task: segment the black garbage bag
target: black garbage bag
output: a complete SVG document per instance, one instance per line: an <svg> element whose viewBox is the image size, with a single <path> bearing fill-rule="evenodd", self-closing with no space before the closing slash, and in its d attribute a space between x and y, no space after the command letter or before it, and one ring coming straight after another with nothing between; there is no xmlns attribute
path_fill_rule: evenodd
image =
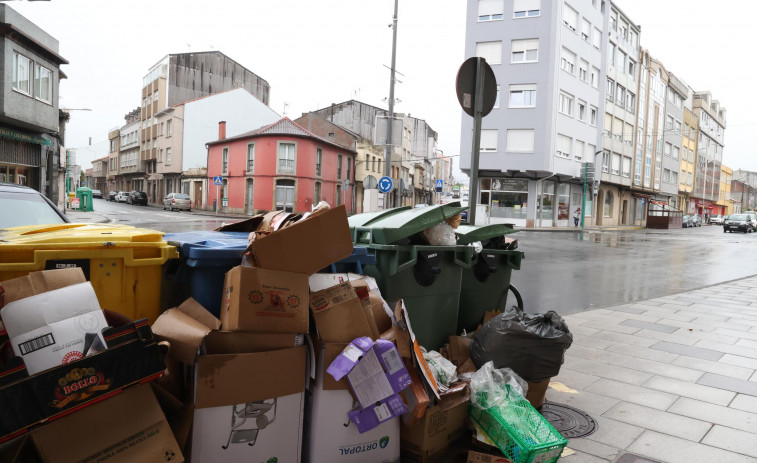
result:
<svg viewBox="0 0 757 463"><path fill-rule="evenodd" d="M563 319L554 311L537 314L526 313L516 305L485 323L478 332L471 345L471 358L478 369L489 361L493 362L495 368L509 368L527 381L540 382L557 375L564 360L564 352L572 345L573 337Z"/></svg>

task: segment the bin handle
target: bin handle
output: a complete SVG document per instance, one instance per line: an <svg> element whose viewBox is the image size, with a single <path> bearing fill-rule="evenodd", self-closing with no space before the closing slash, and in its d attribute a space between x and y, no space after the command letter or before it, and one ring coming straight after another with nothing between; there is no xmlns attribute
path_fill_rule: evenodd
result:
<svg viewBox="0 0 757 463"><path fill-rule="evenodd" d="M467 249L462 251L456 251L454 255L454 260L455 264L456 264L464 269L471 269L473 266L473 258L471 254ZM463 256L462 260L458 255L462 255Z"/></svg>
<svg viewBox="0 0 757 463"><path fill-rule="evenodd" d="M398 264L397 272L393 273L393 275L399 273L415 266L417 262L418 258L418 250L416 246L411 246L410 259L404 263ZM399 250L394 250L397 255L399 254Z"/></svg>

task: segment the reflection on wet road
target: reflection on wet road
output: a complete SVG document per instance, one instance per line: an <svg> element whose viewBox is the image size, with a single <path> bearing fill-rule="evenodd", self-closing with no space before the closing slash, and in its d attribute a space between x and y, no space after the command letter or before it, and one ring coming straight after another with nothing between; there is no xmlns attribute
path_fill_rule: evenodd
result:
<svg viewBox="0 0 757 463"><path fill-rule="evenodd" d="M676 293L757 274L757 234L725 234L720 226L704 226L700 228L667 230L639 230L616 232L548 232L521 231L516 235L520 244L518 249L526 253L520 270L513 271L511 282L522 294L526 310L530 312L553 310L565 314L637 301Z"/></svg>

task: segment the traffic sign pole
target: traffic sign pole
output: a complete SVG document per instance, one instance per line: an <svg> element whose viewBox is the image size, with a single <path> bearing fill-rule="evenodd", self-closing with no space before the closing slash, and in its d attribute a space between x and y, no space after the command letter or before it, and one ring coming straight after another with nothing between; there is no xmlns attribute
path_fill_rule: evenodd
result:
<svg viewBox="0 0 757 463"><path fill-rule="evenodd" d="M476 215L476 211L478 200L478 173L481 127L483 107L485 77L483 63L483 58L477 57L476 72L475 95L473 103L473 113L474 117L470 175L469 198L469 213L468 222L475 226Z"/></svg>

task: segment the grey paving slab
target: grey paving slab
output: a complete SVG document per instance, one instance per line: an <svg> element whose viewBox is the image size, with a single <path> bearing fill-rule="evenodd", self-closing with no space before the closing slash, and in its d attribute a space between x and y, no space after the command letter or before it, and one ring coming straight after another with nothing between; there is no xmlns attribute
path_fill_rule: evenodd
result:
<svg viewBox="0 0 757 463"><path fill-rule="evenodd" d="M713 425L704 421L627 402L621 402L606 412L601 416L613 419L643 428L686 439L698 443L707 433Z"/></svg>
<svg viewBox="0 0 757 463"><path fill-rule="evenodd" d="M753 349L729 344L716 342L716 341L703 340L696 344L696 347L735 355L757 359L757 349Z"/></svg>
<svg viewBox="0 0 757 463"><path fill-rule="evenodd" d="M686 398L679 398L668 410L669 412L711 423L725 426L749 432L753 432L757 431L757 415L730 407L726 407L692 399Z"/></svg>
<svg viewBox="0 0 757 463"><path fill-rule="evenodd" d="M614 307L608 308L608 310L618 311L620 312L636 314L642 314L647 311L646 310L642 308L631 306L618 306Z"/></svg>
<svg viewBox="0 0 757 463"><path fill-rule="evenodd" d="M604 444L610 446L618 448L627 448L639 436L644 432L644 428L632 425L603 416L591 416L597 423L597 430L592 434L583 438Z"/></svg>
<svg viewBox="0 0 757 463"><path fill-rule="evenodd" d="M671 362L680 356L677 354L656 350L645 347L635 346L624 344L616 344L611 345L606 348L609 351L616 352L639 358L664 362Z"/></svg>
<svg viewBox="0 0 757 463"><path fill-rule="evenodd" d="M743 339L739 339L736 343L737 346L750 348L753 349L757 349L757 340Z"/></svg>
<svg viewBox="0 0 757 463"><path fill-rule="evenodd" d="M693 336L689 332L683 331L679 334L669 334L646 330L641 330L634 335L651 339L662 340L687 345L695 345L700 339Z"/></svg>
<svg viewBox="0 0 757 463"><path fill-rule="evenodd" d="M734 409L746 411L752 413L757 414L757 397L742 394L738 394L733 400L729 406Z"/></svg>
<svg viewBox="0 0 757 463"><path fill-rule="evenodd" d="M578 324L568 323L568 327L573 335L590 336L600 331L600 329L591 328L583 326Z"/></svg>
<svg viewBox="0 0 757 463"><path fill-rule="evenodd" d="M711 446L698 443L653 431L646 431L625 450L633 453L669 463L707 463L711 462L724 463L755 463L754 459L750 457Z"/></svg>
<svg viewBox="0 0 757 463"><path fill-rule="evenodd" d="M572 369L588 374L631 384L640 385L651 378L652 374L626 368L592 360L580 359L573 358L566 356L565 366Z"/></svg>
<svg viewBox="0 0 757 463"><path fill-rule="evenodd" d="M721 334L716 334L714 328L710 331L705 331L698 329L682 328L673 334L676 336L687 337L694 340L697 344L700 340L705 340L717 342L721 342L727 344L735 345L739 338L737 337L729 336ZM677 342L678 338L672 339L671 337L670 342Z"/></svg>
<svg viewBox="0 0 757 463"><path fill-rule="evenodd" d="M569 315L570 316L565 317L568 322L576 323L577 320L583 323L580 324L585 324L584 322L591 321L595 321L614 324L620 321L616 314L609 315L601 314L594 313L594 311L587 311Z"/></svg>
<svg viewBox="0 0 757 463"><path fill-rule="evenodd" d="M724 328L716 328L713 333L721 334L742 339L757 340L757 332L748 331L746 332Z"/></svg>
<svg viewBox="0 0 757 463"><path fill-rule="evenodd" d="M720 362L716 362L685 356L680 356L672 362L672 364L688 368L699 370L703 372L707 372L729 376L740 379L748 379L753 370L739 366L732 365Z"/></svg>
<svg viewBox="0 0 757 463"><path fill-rule="evenodd" d="M695 399L720 405L728 405L735 396L735 392L722 390L712 387L674 379L661 376L655 376L643 384L644 387L661 391L681 396Z"/></svg>
<svg viewBox="0 0 757 463"><path fill-rule="evenodd" d="M639 346L648 347L656 343L656 340L614 332L606 331L602 331L592 336L596 338L606 339L620 343Z"/></svg>
<svg viewBox="0 0 757 463"><path fill-rule="evenodd" d="M683 313L679 311L674 311L666 309L661 309L653 309L647 312L657 317L661 320L667 319L676 320L684 322L688 322L696 318L695 315Z"/></svg>
<svg viewBox="0 0 757 463"><path fill-rule="evenodd" d="M592 336L575 336L574 341L569 350L576 346L581 346L592 347L598 349L605 349L618 343L605 339L599 338Z"/></svg>
<svg viewBox="0 0 757 463"><path fill-rule="evenodd" d="M678 331L679 327L675 326L658 323L649 322L635 319L628 319L621 322L621 325L656 331L667 333L673 333Z"/></svg>
<svg viewBox="0 0 757 463"><path fill-rule="evenodd" d="M697 382L697 384L714 387L723 390L732 391L741 394L745 394L753 396L757 396L757 383L737 379L726 376L718 375L710 373L705 373Z"/></svg>
<svg viewBox="0 0 757 463"><path fill-rule="evenodd" d="M659 341L650 347L653 349L674 353L707 360L715 361L719 359L723 356L723 353L715 350L711 350L699 347L689 346L663 341Z"/></svg>
<svg viewBox="0 0 757 463"><path fill-rule="evenodd" d="M631 356L603 349L599 349L578 345L573 345L566 351L566 355L583 359L593 360L618 365L622 365L632 359Z"/></svg>
<svg viewBox="0 0 757 463"><path fill-rule="evenodd" d="M584 322L583 326L592 328L601 329L601 330L615 332L628 335L636 333L640 328L628 326L621 325L616 322L611 323L596 321L589 321L585 323Z"/></svg>
<svg viewBox="0 0 757 463"><path fill-rule="evenodd" d="M692 302L686 300L682 300L679 298L667 297L657 299L662 303L661 307L691 306Z"/></svg>
<svg viewBox="0 0 757 463"><path fill-rule="evenodd" d="M731 354L725 354L719 361L726 364L734 365L754 370L757 369L757 359L749 358Z"/></svg>
<svg viewBox="0 0 757 463"><path fill-rule="evenodd" d="M587 386L600 379L601 377L574 370L564 365L563 365L558 375L550 380L554 382L559 382L573 389L585 389Z"/></svg>
<svg viewBox="0 0 757 463"><path fill-rule="evenodd" d="M577 439L571 439L568 444L569 448L579 451L581 453L569 457L561 458L560 461L568 463L571 462L582 462L601 461L603 462L612 461L624 451L615 447L591 440L587 438L579 438ZM596 460L585 459L586 455Z"/></svg>
<svg viewBox="0 0 757 463"><path fill-rule="evenodd" d="M728 319L733 317L725 315L713 314L709 312L703 312L698 315L696 319L691 322L705 324L713 322L724 322L728 321Z"/></svg>
<svg viewBox="0 0 757 463"><path fill-rule="evenodd" d="M566 463L604 463L609 461L613 458L607 458L596 456L588 452L573 449L571 446L568 447L572 449L577 453L566 457L561 458L560 461Z"/></svg>
<svg viewBox="0 0 757 463"><path fill-rule="evenodd" d="M639 370L654 374L684 381L695 382L705 373L695 369L683 367L661 362L654 361L643 358L634 358L624 364L625 367Z"/></svg>
<svg viewBox="0 0 757 463"><path fill-rule="evenodd" d="M632 403L661 410L665 410L673 404L678 398L678 396L660 391L606 379L602 379L590 385L585 390L601 396L614 398L620 401Z"/></svg>
<svg viewBox="0 0 757 463"><path fill-rule="evenodd" d="M734 452L750 456L757 459L757 434L742 431L717 425L715 425L708 435L702 441L702 443Z"/></svg>
<svg viewBox="0 0 757 463"><path fill-rule="evenodd" d="M577 408L593 417L601 415L619 402L619 400L614 398L590 392L586 389L575 392L562 392L550 387L547 391L547 400Z"/></svg>
<svg viewBox="0 0 757 463"><path fill-rule="evenodd" d="M676 326L680 328L688 329L707 332L712 332L715 328L709 323L696 323L692 321L685 321L669 318L660 319L659 322L667 325Z"/></svg>

